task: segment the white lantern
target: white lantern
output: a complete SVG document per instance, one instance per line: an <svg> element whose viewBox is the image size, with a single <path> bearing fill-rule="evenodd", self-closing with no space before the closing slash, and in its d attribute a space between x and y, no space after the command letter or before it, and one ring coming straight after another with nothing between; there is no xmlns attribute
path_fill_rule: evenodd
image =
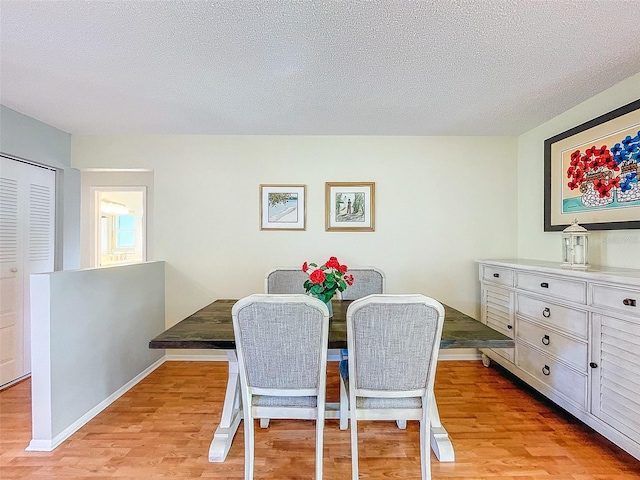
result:
<svg viewBox="0 0 640 480"><path fill-rule="evenodd" d="M576 219L570 226L563 230L562 236L563 240L563 261L562 266L574 268L588 268L588 233L586 229L578 224Z"/></svg>

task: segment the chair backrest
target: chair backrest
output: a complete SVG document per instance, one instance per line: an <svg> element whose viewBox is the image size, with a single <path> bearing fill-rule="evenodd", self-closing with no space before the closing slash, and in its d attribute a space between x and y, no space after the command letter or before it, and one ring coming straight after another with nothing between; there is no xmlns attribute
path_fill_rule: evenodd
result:
<svg viewBox="0 0 640 480"><path fill-rule="evenodd" d="M399 397L406 396L424 396L429 389L433 387L436 365L444 319L444 308L439 302L423 295L373 295L353 302L347 310L347 337L349 353L349 381L357 396Z"/></svg>
<svg viewBox="0 0 640 480"><path fill-rule="evenodd" d="M347 273L353 275L354 279L353 285L348 287L345 291L341 293L342 300L355 300L371 294L384 294L386 290L385 276L383 272L373 267L356 267L349 269Z"/></svg>
<svg viewBox="0 0 640 480"><path fill-rule="evenodd" d="M265 293L274 294L302 294L306 293L303 285L305 281L309 279L308 274L302 271L301 267L295 268L288 268L278 267L267 272L265 279Z"/></svg>
<svg viewBox="0 0 640 480"><path fill-rule="evenodd" d="M241 379L253 393L267 395L283 395L283 389L288 396L317 395L318 389L322 387L326 373L329 319L327 306L318 299L302 294L281 295L255 294L241 299L232 307L232 313L237 355Z"/></svg>

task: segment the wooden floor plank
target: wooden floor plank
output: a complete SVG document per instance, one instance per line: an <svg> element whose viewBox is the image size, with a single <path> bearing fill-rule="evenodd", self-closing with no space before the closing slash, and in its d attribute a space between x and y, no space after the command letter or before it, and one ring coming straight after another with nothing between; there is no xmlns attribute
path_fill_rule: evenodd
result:
<svg viewBox="0 0 640 480"><path fill-rule="evenodd" d="M25 452L31 433L30 400L30 381L26 380L0 392L0 480L103 479L207 478L238 480L243 479L244 453L242 425L225 463L208 463L207 458L209 444L220 417L226 382L227 364L223 362L166 362L52 452ZM500 369L483 367L480 362L439 362L436 383L436 391L442 422L451 435L456 453L456 463L439 463L432 454L433 479L462 480L486 479L515 480L623 480L640 479L640 462ZM255 479L313 479L315 426L313 421L273 420L267 430L256 428ZM394 422L359 422L361 479L415 479L420 477L418 422L409 422L406 431L398 430ZM351 461L349 431L339 431L337 420L327 420L325 429L324 478L339 480L350 478ZM337 364L330 363L328 369L328 401L338 401Z"/></svg>

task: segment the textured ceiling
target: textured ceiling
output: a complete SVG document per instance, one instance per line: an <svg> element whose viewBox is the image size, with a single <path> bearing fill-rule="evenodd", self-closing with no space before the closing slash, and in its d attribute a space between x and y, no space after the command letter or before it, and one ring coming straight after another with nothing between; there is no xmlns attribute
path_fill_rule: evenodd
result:
<svg viewBox="0 0 640 480"><path fill-rule="evenodd" d="M357 135L517 135L530 129L640 71L640 0L433 0L429 1L375 0L368 1L266 0L206 1L36 1L0 0L0 103L72 134L264 134Z"/></svg>

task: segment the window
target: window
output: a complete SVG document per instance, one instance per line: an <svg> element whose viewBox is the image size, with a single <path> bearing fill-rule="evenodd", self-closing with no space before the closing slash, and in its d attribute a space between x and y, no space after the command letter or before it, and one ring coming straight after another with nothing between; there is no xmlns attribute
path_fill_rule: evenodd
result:
<svg viewBox="0 0 640 480"><path fill-rule="evenodd" d="M118 215L116 218L116 248L119 249L129 248L133 249L135 246L135 215Z"/></svg>

